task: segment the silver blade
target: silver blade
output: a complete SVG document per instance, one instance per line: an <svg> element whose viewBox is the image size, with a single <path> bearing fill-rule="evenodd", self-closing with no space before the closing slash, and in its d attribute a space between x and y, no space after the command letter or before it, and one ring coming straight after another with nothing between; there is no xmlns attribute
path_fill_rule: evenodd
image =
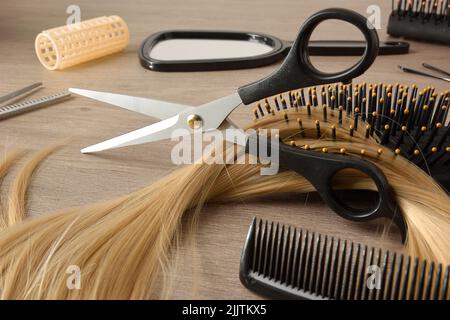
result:
<svg viewBox="0 0 450 320"><path fill-rule="evenodd" d="M160 140L169 139L174 129L176 129L176 125L179 117L177 114L176 116L160 121L156 123L125 134L88 147L81 150L82 153L91 153L111 149L140 144Z"/></svg>
<svg viewBox="0 0 450 320"><path fill-rule="evenodd" d="M219 128L219 127L232 111L242 103L242 101L238 93L236 91L235 93L202 105L194 109L195 110L188 109L179 115L187 115L193 112L198 115L200 115L203 120L202 127L204 131L215 129Z"/></svg>
<svg viewBox="0 0 450 320"><path fill-rule="evenodd" d="M184 105L158 100L111 93L73 88L69 88L69 91L79 95L120 107L125 109L143 114L160 119L167 119L176 115L191 106Z"/></svg>
<svg viewBox="0 0 450 320"><path fill-rule="evenodd" d="M186 129L186 134L192 133L192 129L189 128L188 121L188 117L193 114L200 115L202 119L202 132L217 130L222 130L228 126L230 127L236 127L226 119L227 117L242 101L237 92L233 94L216 100L198 107L185 108L182 112L172 117L151 125L108 140L86 148L81 150L82 153L91 153L105 150L167 139L171 138L172 132L176 129Z"/></svg>

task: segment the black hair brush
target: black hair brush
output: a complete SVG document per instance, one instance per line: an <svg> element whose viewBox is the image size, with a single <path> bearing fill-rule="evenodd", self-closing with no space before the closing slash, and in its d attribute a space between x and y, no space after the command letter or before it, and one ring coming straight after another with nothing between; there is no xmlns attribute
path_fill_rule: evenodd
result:
<svg viewBox="0 0 450 320"><path fill-rule="evenodd" d="M333 116L338 117L339 125L343 125L344 120L348 124L347 115L352 119L349 131L350 136L357 130L361 130L367 137L372 136L382 145L386 145L398 155L405 157L430 175L448 191L450 190L450 129L448 116L450 107L450 90L438 94L433 86L420 90L415 84L410 87L398 84L393 85L361 83L363 84L339 84L317 87L304 88L294 92L289 92L286 96L281 95L266 99L253 110L256 120L276 112L296 108L307 108L310 115L312 109L323 109L323 120L327 122L327 117Z"/></svg>
<svg viewBox="0 0 450 320"><path fill-rule="evenodd" d="M397 0L395 4L392 0L392 12L389 18L388 27L388 34L395 36L401 36L412 39L424 41L441 43L449 45L450 43L450 0Z"/></svg>
<svg viewBox="0 0 450 320"><path fill-rule="evenodd" d="M240 272L241 282L251 290L268 297L282 299L303 299L378 300L449 300L449 276L450 266L438 265L399 254L368 247L363 245L276 223L259 220L255 218L250 227L241 257Z"/></svg>

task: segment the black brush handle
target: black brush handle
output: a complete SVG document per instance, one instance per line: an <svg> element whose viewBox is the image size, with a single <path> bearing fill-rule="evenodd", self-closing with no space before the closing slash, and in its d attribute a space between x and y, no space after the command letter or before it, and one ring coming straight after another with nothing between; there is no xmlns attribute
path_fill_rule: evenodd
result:
<svg viewBox="0 0 450 320"><path fill-rule="evenodd" d="M366 47L366 41L337 40L316 40L314 41L310 41L308 47L309 55L318 56L359 56L364 54ZM378 55L396 55L408 53L410 47L408 42L400 41L388 41L384 42L380 42Z"/></svg>

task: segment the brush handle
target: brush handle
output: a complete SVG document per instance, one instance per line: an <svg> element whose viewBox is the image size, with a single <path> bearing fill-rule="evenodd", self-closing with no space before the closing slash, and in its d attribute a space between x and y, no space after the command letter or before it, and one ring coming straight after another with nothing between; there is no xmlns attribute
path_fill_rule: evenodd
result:
<svg viewBox="0 0 450 320"><path fill-rule="evenodd" d="M363 54L366 48L366 41L337 40L316 40L314 41L310 41L308 47L309 55L318 56L359 56ZM394 55L405 54L409 52L409 43L402 41L388 41L384 42L380 42L378 55Z"/></svg>

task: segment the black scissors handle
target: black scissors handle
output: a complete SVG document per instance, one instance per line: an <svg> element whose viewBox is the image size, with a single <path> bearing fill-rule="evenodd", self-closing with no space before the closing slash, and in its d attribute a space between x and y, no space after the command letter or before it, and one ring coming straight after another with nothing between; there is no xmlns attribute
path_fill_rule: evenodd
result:
<svg viewBox="0 0 450 320"><path fill-rule="evenodd" d="M250 84L241 87L237 90L244 104L248 104L273 95L292 90L304 87L339 82L348 83L354 78L362 74L371 66L378 54L379 46L379 39L375 28L369 23L365 17L353 11L340 8L330 8L318 12L310 17L302 26L296 39L283 63L279 69L265 78ZM345 21L357 27L362 33L366 41L366 47L362 58L353 66L340 72L334 73L325 73L315 68L310 61L308 48L311 35L315 28L322 22L331 19L340 20Z"/></svg>
<svg viewBox="0 0 450 320"><path fill-rule="evenodd" d="M355 221L367 221L383 217L393 220L400 230L403 242L405 242L407 233L407 226L402 214L398 211L393 198L393 191L388 182L384 174L377 166L366 160L348 155L335 155L337 154L308 151L279 142L275 145L271 144L270 139L263 138L259 136L250 136L248 141L253 144L259 138L259 145L265 142L267 145L267 150L278 150L279 156L279 164L280 168L292 170L296 172L305 178L311 183L328 206L339 215L347 219ZM339 198L336 192L333 188L333 179L341 172L347 169L353 169L359 171L367 176L371 179L377 188L378 198L375 204L366 208L353 208ZM259 150L257 155L261 157Z"/></svg>

